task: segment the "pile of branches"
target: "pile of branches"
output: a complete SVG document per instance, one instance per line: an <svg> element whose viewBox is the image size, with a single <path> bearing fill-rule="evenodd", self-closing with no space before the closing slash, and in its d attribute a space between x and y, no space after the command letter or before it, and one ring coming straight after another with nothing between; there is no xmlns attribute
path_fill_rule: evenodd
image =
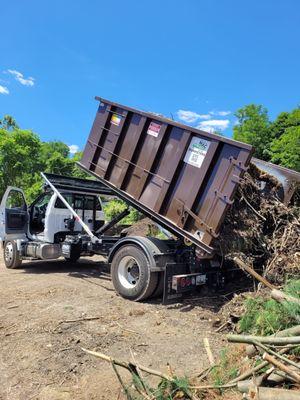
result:
<svg viewBox="0 0 300 400"><path fill-rule="evenodd" d="M292 204L286 205L281 201L279 193L282 192L282 187L275 178L262 172L252 164L245 174L238 188L233 205L228 211L220 236L220 245L228 263L236 256L257 268L261 269L264 275L273 283L281 283L289 276L300 275L300 210L299 191L295 193Z"/></svg>

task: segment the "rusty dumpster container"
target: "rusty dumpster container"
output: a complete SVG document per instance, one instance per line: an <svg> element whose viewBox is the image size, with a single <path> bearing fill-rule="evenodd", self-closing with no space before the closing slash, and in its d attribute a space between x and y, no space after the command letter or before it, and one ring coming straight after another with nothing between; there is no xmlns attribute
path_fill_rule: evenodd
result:
<svg viewBox="0 0 300 400"><path fill-rule="evenodd" d="M134 206L162 226L176 235L198 246L202 256L213 253L213 240L217 237L228 206L232 203L235 190L243 173L248 167L253 151L252 146L193 128L155 114L138 110L96 97L100 104L79 165L115 191L118 196Z"/></svg>

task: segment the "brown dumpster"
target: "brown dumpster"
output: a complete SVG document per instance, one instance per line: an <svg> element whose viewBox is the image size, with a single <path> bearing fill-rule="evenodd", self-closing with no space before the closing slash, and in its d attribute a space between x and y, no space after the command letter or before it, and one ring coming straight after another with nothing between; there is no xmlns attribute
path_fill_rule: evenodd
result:
<svg viewBox="0 0 300 400"><path fill-rule="evenodd" d="M178 236L186 239L201 248L203 254L213 252L213 239L217 237L228 206L232 203L235 190L243 173L247 168L253 152L252 146L187 126L151 113L138 110L96 97L100 104L79 165L114 190L122 198L164 227Z"/></svg>

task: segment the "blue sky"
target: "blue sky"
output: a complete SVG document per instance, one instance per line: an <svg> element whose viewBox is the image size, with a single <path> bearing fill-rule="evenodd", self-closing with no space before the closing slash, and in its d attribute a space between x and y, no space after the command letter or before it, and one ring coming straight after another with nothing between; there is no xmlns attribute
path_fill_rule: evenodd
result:
<svg viewBox="0 0 300 400"><path fill-rule="evenodd" d="M108 1L96 0L6 1L0 0L1 12L0 56L0 118L5 114L13 115L21 127L31 129L40 134L43 140L63 140L69 145L76 145L82 148L89 132L97 106L94 96L98 95L124 104L174 117L205 129L221 129L226 136L231 136L235 109L252 102L265 105L273 119L279 112L296 107L300 101L300 2L296 0L244 0L196 0Z"/></svg>

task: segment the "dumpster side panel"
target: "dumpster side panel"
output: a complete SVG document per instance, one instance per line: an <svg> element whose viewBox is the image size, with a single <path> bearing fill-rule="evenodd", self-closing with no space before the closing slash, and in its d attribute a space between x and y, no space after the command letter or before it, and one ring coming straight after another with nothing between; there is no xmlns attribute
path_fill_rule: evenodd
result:
<svg viewBox="0 0 300 400"><path fill-rule="evenodd" d="M176 232L209 253L213 251L212 243L218 233L228 207L231 203L239 179L248 165L252 154L252 147L220 136L203 132L156 115L140 111L105 100L100 100L100 105L80 163L85 169L91 172L103 182L116 189L119 195L127 200L132 199L133 205L140 205L145 213L155 219L163 226Z"/></svg>

